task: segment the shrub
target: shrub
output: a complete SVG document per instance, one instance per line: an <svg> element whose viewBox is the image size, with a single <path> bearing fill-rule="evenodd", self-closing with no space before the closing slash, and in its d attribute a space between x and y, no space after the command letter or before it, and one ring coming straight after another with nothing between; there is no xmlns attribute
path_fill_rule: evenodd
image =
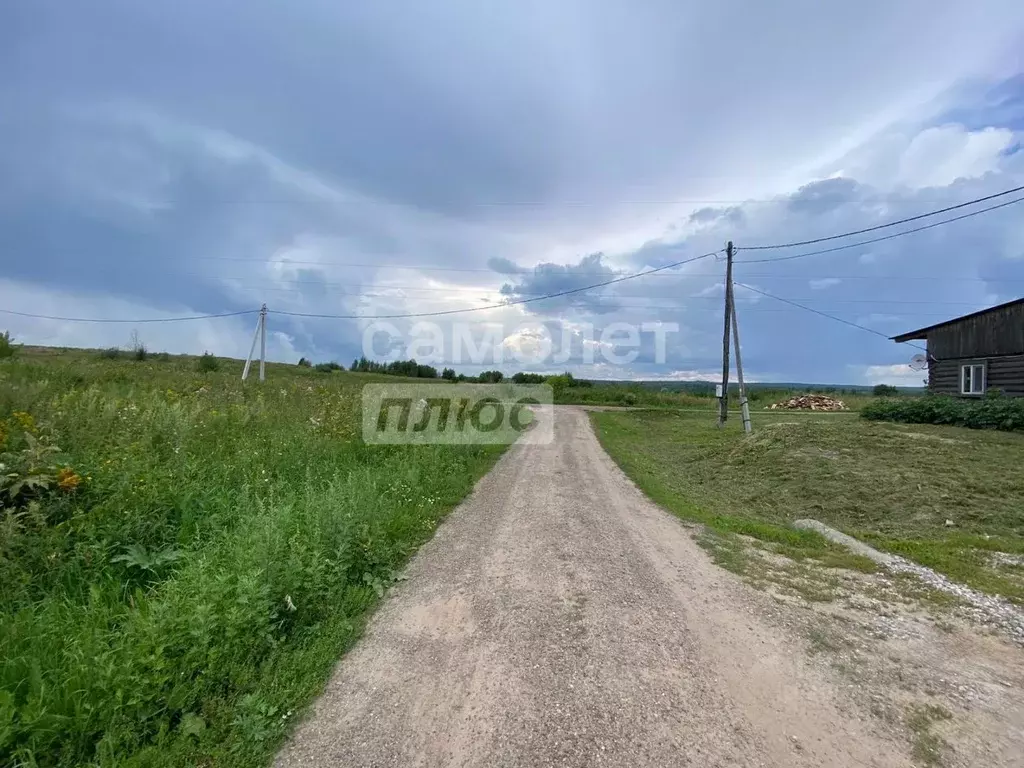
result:
<svg viewBox="0 0 1024 768"><path fill-rule="evenodd" d="M136 331L133 331L131 335L129 345L133 358L138 361L142 361L146 360L148 354L145 345L140 339Z"/></svg>
<svg viewBox="0 0 1024 768"><path fill-rule="evenodd" d="M880 399L868 404L860 413L865 419L908 423L944 424L979 429L997 429L1007 431L1024 430L1024 400L1020 399L998 397L974 400L960 399L947 396L928 395L920 398L892 399Z"/></svg>
<svg viewBox="0 0 1024 768"><path fill-rule="evenodd" d="M162 352L155 355L155 359L160 362L170 362L170 354L166 352Z"/></svg>
<svg viewBox="0 0 1024 768"><path fill-rule="evenodd" d="M340 364L334 361L329 361L331 362L320 363L314 366L314 370L324 373L331 373L335 371L344 371L344 367Z"/></svg>
<svg viewBox="0 0 1024 768"><path fill-rule="evenodd" d="M197 360L197 367L199 371L203 373L214 372L218 370L220 366L219 360L212 354L208 352L206 352Z"/></svg>
<svg viewBox="0 0 1024 768"><path fill-rule="evenodd" d="M100 351L99 356L104 359L111 359L111 360L120 358L121 354L121 350L117 347L110 347Z"/></svg>
<svg viewBox="0 0 1024 768"><path fill-rule="evenodd" d="M308 367L306 368L312 367L311 361L304 357L301 357L297 364L300 367Z"/></svg>
<svg viewBox="0 0 1024 768"><path fill-rule="evenodd" d="M894 385L879 384L874 386L872 392L875 397L890 397L895 396L899 393L897 389Z"/></svg>
<svg viewBox="0 0 1024 768"><path fill-rule="evenodd" d="M547 377L543 374L522 372L518 372L512 376L512 382L519 384L539 384L544 383Z"/></svg>
<svg viewBox="0 0 1024 768"><path fill-rule="evenodd" d="M550 385L556 393L569 388L572 386L573 379L571 374L565 373L566 374L555 375L547 377L546 383Z"/></svg>
<svg viewBox="0 0 1024 768"><path fill-rule="evenodd" d="M14 356L17 348L14 344L9 331L6 331L0 335L0 359L9 358Z"/></svg>

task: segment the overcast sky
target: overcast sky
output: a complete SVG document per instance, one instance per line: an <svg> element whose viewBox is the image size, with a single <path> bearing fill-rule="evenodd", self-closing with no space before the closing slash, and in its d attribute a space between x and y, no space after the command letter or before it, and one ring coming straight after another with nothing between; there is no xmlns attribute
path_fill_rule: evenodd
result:
<svg viewBox="0 0 1024 768"><path fill-rule="evenodd" d="M386 2L159 0L5 0L0 15L0 309L60 317L151 319L256 309L365 317L481 307L576 287L722 249L810 238L865 227L1024 184L1024 4L1013 0L830 3L565 0ZM799 251L738 252L736 280L891 335L1024 295L1024 203L921 233L816 257L746 265L739 262ZM566 361L505 362L502 369L562 369L605 378L707 378L720 366L722 262L713 257L650 276L559 299L437 317L444 338L463 333L506 354L549 333ZM737 296L746 372L751 379L842 383L920 383L906 364L915 350L739 288ZM27 343L100 347L126 343L132 330L153 350L245 356L255 319L250 315L171 323L97 324L0 315L0 325ZM274 360L350 360L361 352L367 320L316 319L270 314L268 352ZM587 326L678 323L659 364L647 333L632 363L587 362ZM417 321L398 319L390 350L401 351Z"/></svg>

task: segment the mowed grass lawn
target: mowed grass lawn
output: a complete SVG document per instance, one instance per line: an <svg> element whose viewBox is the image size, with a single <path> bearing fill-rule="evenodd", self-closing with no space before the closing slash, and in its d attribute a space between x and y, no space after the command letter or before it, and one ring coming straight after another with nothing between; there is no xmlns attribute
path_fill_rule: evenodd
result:
<svg viewBox="0 0 1024 768"><path fill-rule="evenodd" d="M220 361L219 370L201 373L194 358L107 359L95 352L23 352L0 363L0 442L4 467L0 512L0 766L250 766L264 764L323 684L336 660L358 635L368 612L396 577L401 566L501 453L501 448L474 446L366 446L358 438L360 389L365 382L397 379L270 365L266 383L239 381L240 361Z"/></svg>
<svg viewBox="0 0 1024 768"><path fill-rule="evenodd" d="M725 430L718 429L713 415L654 411L592 413L597 433L606 450L651 498L685 519L701 522L720 534L741 533L766 541L790 556L815 558L834 565L870 566L855 558L844 563L844 554L815 534L790 528L791 521L812 517L883 549L906 556L976 588L1024 603L1024 468L1024 434L924 425L900 425L864 421L855 414L753 413L755 434L745 437L737 414L732 414Z"/></svg>

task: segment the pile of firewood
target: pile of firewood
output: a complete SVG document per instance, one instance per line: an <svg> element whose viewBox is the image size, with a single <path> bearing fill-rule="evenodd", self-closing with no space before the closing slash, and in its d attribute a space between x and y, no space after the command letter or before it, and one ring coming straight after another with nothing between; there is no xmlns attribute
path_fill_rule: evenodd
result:
<svg viewBox="0 0 1024 768"><path fill-rule="evenodd" d="M824 395L808 394L806 395L796 396L768 406L769 409L805 410L826 411L835 411L848 410L842 401Z"/></svg>

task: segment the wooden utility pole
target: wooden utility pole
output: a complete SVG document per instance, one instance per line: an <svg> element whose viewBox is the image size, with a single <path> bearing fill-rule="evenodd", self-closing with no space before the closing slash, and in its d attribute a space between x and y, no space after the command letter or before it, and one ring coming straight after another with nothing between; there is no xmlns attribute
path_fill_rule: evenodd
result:
<svg viewBox="0 0 1024 768"><path fill-rule="evenodd" d="M731 282L730 285L730 298L732 329L739 390L739 397L741 408L743 426L745 433L750 434L752 430L748 402L746 395L743 374L736 307Z"/></svg>
<svg viewBox="0 0 1024 768"><path fill-rule="evenodd" d="M261 306L260 316L261 320L260 325L260 356L259 379L262 383L265 379L265 366L266 344L266 324L267 308L265 303Z"/></svg>
<svg viewBox="0 0 1024 768"><path fill-rule="evenodd" d="M257 341L260 341L260 360L259 377L260 381L265 381L265 356L266 334L266 321L267 309L266 304L263 304L259 313L256 327L249 353L244 366L242 374L242 381L246 380L249 374L252 362L254 358Z"/></svg>
<svg viewBox="0 0 1024 768"><path fill-rule="evenodd" d="M733 242L729 241L726 248L727 260L725 286L724 326L723 335L723 361L722 390L719 402L719 411L718 426L723 427L727 419L728 411L728 388L730 365L729 357L730 337L730 324L732 317L732 284L733 252Z"/></svg>
<svg viewBox="0 0 1024 768"><path fill-rule="evenodd" d="M246 359L241 378L244 382L248 377L251 366L251 363L254 357L257 342L262 326L263 320L262 309L258 316L257 322L249 353Z"/></svg>

